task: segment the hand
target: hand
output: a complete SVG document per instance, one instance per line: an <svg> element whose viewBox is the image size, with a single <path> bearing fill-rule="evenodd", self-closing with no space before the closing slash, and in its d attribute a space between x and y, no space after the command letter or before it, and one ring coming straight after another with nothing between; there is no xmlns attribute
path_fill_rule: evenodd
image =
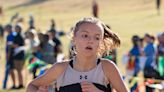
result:
<svg viewBox="0 0 164 92"><path fill-rule="evenodd" d="M38 90L36 91L39 92L48 92L48 87L46 86L40 86Z"/></svg>
<svg viewBox="0 0 164 92"><path fill-rule="evenodd" d="M81 84L82 92L104 92L100 90L93 84L85 81L86 82L82 82Z"/></svg>

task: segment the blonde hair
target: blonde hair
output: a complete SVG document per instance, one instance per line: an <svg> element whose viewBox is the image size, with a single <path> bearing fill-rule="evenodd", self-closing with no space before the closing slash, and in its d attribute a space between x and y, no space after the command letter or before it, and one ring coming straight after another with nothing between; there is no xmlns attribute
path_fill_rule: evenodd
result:
<svg viewBox="0 0 164 92"><path fill-rule="evenodd" d="M110 50L114 49L120 46L121 42L119 37L118 37L116 33L112 32L112 30L111 30L102 22L98 19L94 17L86 17L82 19L77 22L73 30L73 35L75 36L77 31L78 31L81 25L85 23L100 24L100 26L102 26L104 32L103 37L103 43L101 44L100 45L99 49L97 53L98 56L100 57L105 53Z"/></svg>

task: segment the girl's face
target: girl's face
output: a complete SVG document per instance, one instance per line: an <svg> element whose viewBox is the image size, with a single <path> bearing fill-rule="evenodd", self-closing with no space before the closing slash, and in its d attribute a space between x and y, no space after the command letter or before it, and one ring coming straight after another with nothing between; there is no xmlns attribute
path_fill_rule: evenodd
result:
<svg viewBox="0 0 164 92"><path fill-rule="evenodd" d="M85 24L81 24L79 28L79 30L77 30L77 31L74 35L73 40L76 50L77 54L80 54L86 56L94 56L94 55L96 56L101 43L102 43L103 39L103 29L101 25L100 27L100 24L84 23Z"/></svg>

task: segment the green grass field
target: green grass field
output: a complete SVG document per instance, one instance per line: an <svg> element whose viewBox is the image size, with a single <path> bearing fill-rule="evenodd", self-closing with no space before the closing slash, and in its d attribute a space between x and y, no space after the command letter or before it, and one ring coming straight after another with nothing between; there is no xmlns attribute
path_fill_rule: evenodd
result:
<svg viewBox="0 0 164 92"><path fill-rule="evenodd" d="M162 2L161 9L160 13L161 11L160 17L157 13L155 4L155 0L98 0L99 6L99 18L107 24L111 26L112 30L118 33L120 36L122 43L121 47L118 50L118 65L122 74L126 73L124 67L121 63L121 56L129 50L131 46L131 40L132 35L136 34L142 37L145 33L149 33L155 36L156 36L158 32L164 31L164 2ZM49 28L50 24L50 19L52 18L56 20L56 25L58 29L62 29L66 32L68 32L73 25L74 25L76 21L83 17L88 16L92 16L91 11L91 4L92 0L20 0L0 0L0 5L3 6L4 12L4 16L0 18L0 23L4 25L10 21L10 17L17 12L19 12L24 18L24 23L25 29L27 29L28 17L28 16L31 12L35 17L35 23L38 30L39 28L42 32L46 32ZM4 43L0 43L1 54L0 65L1 69L0 72L3 73L0 77L0 87L2 86L2 82L4 69ZM67 56L68 54L68 44L71 40L66 37L62 37L61 39L64 47L64 52ZM2 90L2 92L22 92L25 90L15 91L6 91ZM31 80L26 80L29 81Z"/></svg>

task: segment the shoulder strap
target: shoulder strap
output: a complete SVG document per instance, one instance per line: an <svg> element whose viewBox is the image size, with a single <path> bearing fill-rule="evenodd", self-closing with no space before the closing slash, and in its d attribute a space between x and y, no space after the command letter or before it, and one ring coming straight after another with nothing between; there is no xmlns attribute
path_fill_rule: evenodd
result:
<svg viewBox="0 0 164 92"><path fill-rule="evenodd" d="M72 68L73 68L73 58L69 63Z"/></svg>
<svg viewBox="0 0 164 92"><path fill-rule="evenodd" d="M73 68L73 61L72 59L69 63L72 68ZM97 66L101 61L100 58L98 58L97 62Z"/></svg>
<svg viewBox="0 0 164 92"><path fill-rule="evenodd" d="M98 58L97 62L97 66L101 61L100 58Z"/></svg>

